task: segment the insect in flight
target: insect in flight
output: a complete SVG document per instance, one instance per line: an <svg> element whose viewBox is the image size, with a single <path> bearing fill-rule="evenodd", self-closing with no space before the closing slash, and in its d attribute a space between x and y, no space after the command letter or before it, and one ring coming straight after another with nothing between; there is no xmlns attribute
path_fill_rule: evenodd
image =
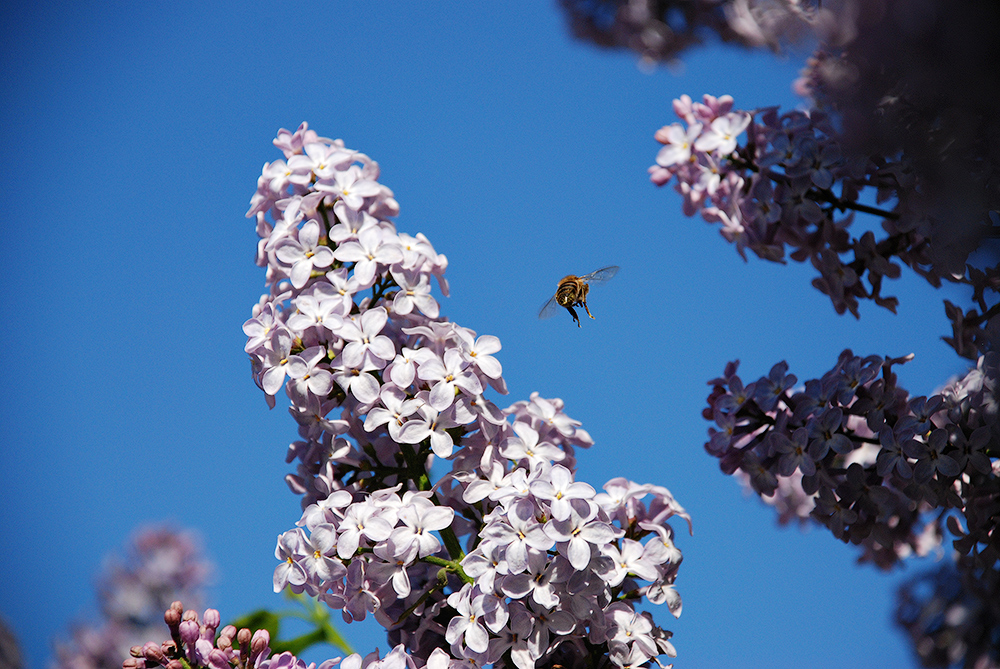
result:
<svg viewBox="0 0 1000 669"><path fill-rule="evenodd" d="M579 327L582 325L574 307L582 306L590 318L594 318L589 311L586 300L589 292L590 284L602 283L612 278L621 269L617 266L608 266L582 276L568 275L560 280L555 295L544 304L539 313L539 318L548 318L556 312L558 307L565 307Z"/></svg>

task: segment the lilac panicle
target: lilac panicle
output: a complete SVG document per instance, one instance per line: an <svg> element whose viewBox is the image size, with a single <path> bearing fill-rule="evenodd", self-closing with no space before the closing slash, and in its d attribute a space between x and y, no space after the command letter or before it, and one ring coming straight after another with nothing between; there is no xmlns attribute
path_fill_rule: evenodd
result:
<svg viewBox="0 0 1000 669"><path fill-rule="evenodd" d="M691 519L665 488L614 479L599 496L590 485L575 481L576 449L593 445L590 435L563 411L563 401L536 395L502 410L489 395L506 393L498 340L443 319L431 285L447 295L446 260L424 236L400 233L389 219L400 211L391 191L379 182L380 167L367 156L316 134L304 124L293 133L282 130L275 141L286 159L264 167L247 216L257 220L259 264L266 268L267 290L244 325L254 377L271 406L283 386L300 436L287 453L297 469L286 477L290 488L303 498L298 526L278 537L274 589L305 593L340 611L347 622L373 616L386 628L393 650L386 658L351 656L342 663L349 669L372 665L456 667L476 663L522 669L586 661L638 666L675 654L669 633L635 610L644 598L679 615L681 608L674 584L681 560L669 519ZM715 146L725 148L748 119L713 126ZM431 463L443 458L445 475L432 482Z"/></svg>
<svg viewBox="0 0 1000 669"><path fill-rule="evenodd" d="M977 213L969 205L944 211L926 194L940 174L927 174L924 179L902 179L899 175L914 173L913 157L891 153L882 156L846 151L842 145L851 138L836 130L833 117L820 110L779 113L775 107L748 111L734 109L732 97L705 95L701 103L684 96L674 101L674 109L682 122L662 127L654 136L662 145L648 174L659 187L672 181L683 199L682 210L688 215L699 213L705 221L719 225L722 236L745 258L747 249L765 260L784 262L786 258L811 263L820 275L811 283L829 298L838 314L847 311L859 317L859 300L868 299L895 312L898 299L882 294L883 279L899 277L904 264L937 287L943 280L970 285L979 298L975 309L965 310L945 301L953 335L945 339L959 354L972 360L995 347L1000 324L1000 313L993 307L999 287L997 267L978 268L969 255L1000 226L1000 192L987 199L976 197ZM854 238L849 231L856 215L875 215L883 220L879 239L871 229ZM987 165L995 183L1000 181L1000 156ZM884 208L863 203L867 194L875 195ZM947 218L952 211L964 219L955 223Z"/></svg>
<svg viewBox="0 0 1000 669"><path fill-rule="evenodd" d="M966 569L997 570L1000 566L1000 552L995 543L997 514L992 511L1000 501L1000 431L997 426L1000 355L990 352L964 377L953 381L932 397L911 397L898 385L892 366L910 359L862 358L844 350L836 366L819 379L807 381L803 387L747 399L734 362L728 366L726 376L713 380L707 412L724 431L713 429L705 447L727 473L738 473L750 486L781 513L782 522L810 519L827 527L837 538L862 546L864 559L887 569L911 554L924 555L938 549L943 540L942 517L927 514L937 506L951 511L948 526ZM774 386L772 376L758 380L753 386Z"/></svg>

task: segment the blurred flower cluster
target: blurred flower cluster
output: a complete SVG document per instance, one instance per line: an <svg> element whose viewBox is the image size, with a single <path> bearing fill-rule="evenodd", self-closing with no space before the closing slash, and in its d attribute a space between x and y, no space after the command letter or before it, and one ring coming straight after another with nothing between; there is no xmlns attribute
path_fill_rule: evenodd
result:
<svg viewBox="0 0 1000 669"><path fill-rule="evenodd" d="M911 578L900 588L895 620L910 637L919 659L924 666L962 666L971 669L995 669L1000 666L997 649L1000 644L1000 571L964 569L963 560L959 560L959 565L946 563L938 569L925 572Z"/></svg>
<svg viewBox="0 0 1000 669"><path fill-rule="evenodd" d="M109 559L97 584L101 623L78 624L73 630L71 639L55 642L55 660L51 666L78 669L118 669L132 646L163 635L163 612L175 599L182 598L192 602L201 601L208 576L212 570L193 536L167 527L150 527L139 531L128 543L124 560L114 556Z"/></svg>
<svg viewBox="0 0 1000 669"><path fill-rule="evenodd" d="M882 157L880 183L893 183L909 196L899 212L901 220L912 219L916 207L922 227L931 229L941 261L953 261L952 270L963 271L961 255L982 236L984 212L1000 210L1000 138L995 121L1000 115L1000 5L991 0L629 0L559 0L574 36L600 46L633 50L645 65L676 61L685 49L714 39L749 49L814 49L795 88L835 122L843 156ZM943 237L958 248L947 249Z"/></svg>
<svg viewBox="0 0 1000 669"><path fill-rule="evenodd" d="M668 520L675 515L691 520L666 489L613 478L600 494L575 478L576 448L589 448L593 439L563 411L562 401L536 396L501 410L485 393L506 393L496 339L445 320L432 293L432 279L446 295L445 260L423 235L401 234L387 218L399 213L392 192L379 182L379 165L341 142L320 137L303 123L294 133L282 130L275 141L285 158L265 165L247 216L257 220L259 266L266 267L267 290L244 326L255 379L271 405L284 387L300 436L287 453L298 469L286 481L302 498L303 513L296 527L278 537L274 589L304 593L342 611L346 621L364 619L370 612L386 628L396 649L384 659L415 666L574 666L608 660L617 667L638 666L674 652L670 635L637 607L641 602L666 603L675 616L682 608L673 584L681 561Z"/></svg>
<svg viewBox="0 0 1000 669"><path fill-rule="evenodd" d="M836 14L830 7L845 4L837 1L801 0L559 0L570 28L577 38L607 48L627 48L639 54L645 63L674 60L686 49L714 38L745 47L766 47L777 49L783 42L801 39L834 20Z"/></svg>

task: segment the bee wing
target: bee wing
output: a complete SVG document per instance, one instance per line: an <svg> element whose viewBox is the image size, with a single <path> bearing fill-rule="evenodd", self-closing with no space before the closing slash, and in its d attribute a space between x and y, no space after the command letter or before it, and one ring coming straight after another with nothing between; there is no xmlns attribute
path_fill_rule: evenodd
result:
<svg viewBox="0 0 1000 669"><path fill-rule="evenodd" d="M556 313L558 306L559 306L555 295L554 295L546 301L539 311L538 317L541 319L545 319L550 317Z"/></svg>
<svg viewBox="0 0 1000 669"><path fill-rule="evenodd" d="M597 270L579 278L589 283L600 283L608 281L616 275L620 268L619 266L609 266Z"/></svg>

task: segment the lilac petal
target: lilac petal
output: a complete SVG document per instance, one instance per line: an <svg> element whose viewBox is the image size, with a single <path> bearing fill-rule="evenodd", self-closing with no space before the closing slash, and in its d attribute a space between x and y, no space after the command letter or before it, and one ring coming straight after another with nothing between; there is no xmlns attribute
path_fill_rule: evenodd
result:
<svg viewBox="0 0 1000 669"><path fill-rule="evenodd" d="M358 262L354 270L354 277L362 287L369 287L373 282L377 267L377 263L366 259Z"/></svg>
<svg viewBox="0 0 1000 669"><path fill-rule="evenodd" d="M384 245L379 248L375 256L379 262L386 265L390 265L401 262L403 259L403 254L401 248L392 244Z"/></svg>
<svg viewBox="0 0 1000 669"><path fill-rule="evenodd" d="M393 301L393 310L398 314L405 315L411 313L414 307L414 299L402 292L398 292Z"/></svg>
<svg viewBox="0 0 1000 669"><path fill-rule="evenodd" d="M334 259L345 262L357 262L367 257L366 253L359 243L351 241L340 245L334 253Z"/></svg>
<svg viewBox="0 0 1000 669"><path fill-rule="evenodd" d="M956 477L962 471L956 460L947 455L942 455L938 457L937 466L937 470L942 474L949 477Z"/></svg>
<svg viewBox="0 0 1000 669"><path fill-rule="evenodd" d="M416 420L405 422L399 433L399 441L403 443L412 444L418 443L424 440L431 432L427 425L424 421Z"/></svg>
<svg viewBox="0 0 1000 669"><path fill-rule="evenodd" d="M495 379L502 375L502 367L501 363L491 356L475 357L475 359L477 365L482 373L488 377Z"/></svg>
<svg viewBox="0 0 1000 669"><path fill-rule="evenodd" d="M509 569L511 573L519 573L524 572L527 568L527 550L524 542L514 542L508 546L505 554L505 558L508 564Z"/></svg>
<svg viewBox="0 0 1000 669"><path fill-rule="evenodd" d="M393 364L389 374L391 382L400 388L407 388L413 382L415 375L415 366L411 364L397 362Z"/></svg>
<svg viewBox="0 0 1000 669"><path fill-rule="evenodd" d="M358 341L352 341L345 346L341 354L342 363L347 367L355 368L360 367L364 359L365 349L365 345Z"/></svg>
<svg viewBox="0 0 1000 669"><path fill-rule="evenodd" d="M382 360L389 361L393 360L396 355L396 351L393 342L388 336L380 335L372 339L369 345L369 350L377 357Z"/></svg>
<svg viewBox="0 0 1000 669"><path fill-rule="evenodd" d="M315 267L325 268L331 265L334 260L334 253L328 246L319 246L313 250L312 263Z"/></svg>
<svg viewBox="0 0 1000 669"><path fill-rule="evenodd" d="M548 626L551 631L561 635L568 635L575 629L575 620L572 614L567 611L553 611L547 615L546 620Z"/></svg>
<svg viewBox="0 0 1000 669"><path fill-rule="evenodd" d="M364 535L373 541L378 542L383 541L389 537L393 528L388 521L383 518L376 516L372 516L364 523Z"/></svg>
<svg viewBox="0 0 1000 669"><path fill-rule="evenodd" d="M380 332L384 327L388 319L388 315L385 309L381 308L371 309L364 312L361 317L361 328L368 337L372 337Z"/></svg>
<svg viewBox="0 0 1000 669"><path fill-rule="evenodd" d="M431 432L431 446L434 453L439 457L446 458L450 456L454 446L454 442L449 434L441 432Z"/></svg>
<svg viewBox="0 0 1000 669"><path fill-rule="evenodd" d="M411 588L410 581L406 569L398 569L393 573L392 581L393 589L401 599L405 599L410 594Z"/></svg>
<svg viewBox="0 0 1000 669"><path fill-rule="evenodd" d="M286 373L284 366L276 366L270 368L264 372L261 381L263 389L266 394L271 396L275 395L283 385Z"/></svg>
<svg viewBox="0 0 1000 669"><path fill-rule="evenodd" d="M443 411L452 405L455 397L454 384L452 383L441 381L434 386L430 392L428 400L431 407L439 412Z"/></svg>
<svg viewBox="0 0 1000 669"><path fill-rule="evenodd" d="M309 277L312 273L313 268L312 263L303 260L292 265L292 285L299 288L309 283Z"/></svg>
<svg viewBox="0 0 1000 669"><path fill-rule="evenodd" d="M508 575L504 577L501 585L502 592L508 596L515 599L519 599L526 596L532 589L532 575L527 573L517 573Z"/></svg>
<svg viewBox="0 0 1000 669"><path fill-rule="evenodd" d="M578 571L584 570L590 562L591 556L590 544L584 540L575 539L570 541L567 546L567 557L571 565Z"/></svg>
<svg viewBox="0 0 1000 669"><path fill-rule="evenodd" d="M434 531L443 529L450 526L454 520L455 512L451 507L436 506L426 510L422 515L422 527L426 530Z"/></svg>
<svg viewBox="0 0 1000 669"><path fill-rule="evenodd" d="M488 648L489 637L484 627L478 624L472 624L466 629L465 636L465 642L467 647L477 653L484 653Z"/></svg>
<svg viewBox="0 0 1000 669"><path fill-rule="evenodd" d="M309 368L307 362L300 356L296 355L287 357L286 372L291 378L300 378L304 376L308 373Z"/></svg>
<svg viewBox="0 0 1000 669"><path fill-rule="evenodd" d="M367 404L372 403L378 399L379 391L379 385L377 379L373 376L367 373L362 373L353 379L350 385L351 391L360 403Z"/></svg>

